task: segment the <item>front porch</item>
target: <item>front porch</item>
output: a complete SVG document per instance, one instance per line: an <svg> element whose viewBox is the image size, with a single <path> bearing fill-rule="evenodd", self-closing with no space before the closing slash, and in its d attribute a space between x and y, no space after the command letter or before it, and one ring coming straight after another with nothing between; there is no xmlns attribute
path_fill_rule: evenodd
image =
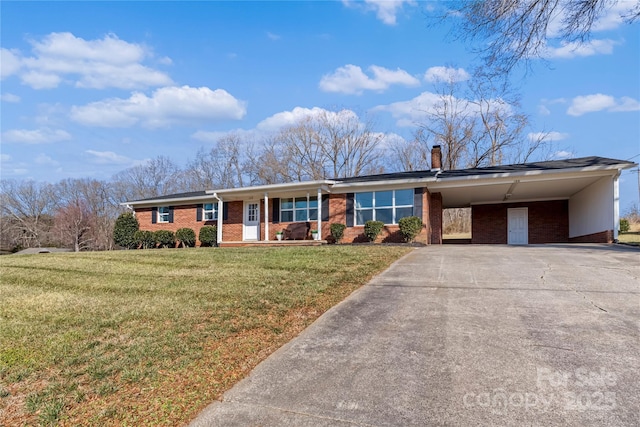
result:
<svg viewBox="0 0 640 427"><path fill-rule="evenodd" d="M271 240L267 241L261 240L263 241L223 241L218 244L219 247L268 247L311 246L319 246L327 244L329 243L325 240L284 240L280 241L276 240Z"/></svg>

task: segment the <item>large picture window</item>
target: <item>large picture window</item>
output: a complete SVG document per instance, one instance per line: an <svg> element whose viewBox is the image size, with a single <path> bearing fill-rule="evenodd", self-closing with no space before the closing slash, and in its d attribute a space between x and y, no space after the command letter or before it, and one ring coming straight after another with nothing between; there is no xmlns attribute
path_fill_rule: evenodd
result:
<svg viewBox="0 0 640 427"><path fill-rule="evenodd" d="M168 223L169 221L170 215L170 211L169 207L165 206L163 207L158 207L157 215L157 222L160 223Z"/></svg>
<svg viewBox="0 0 640 427"><path fill-rule="evenodd" d="M305 196L307 197L285 198L280 199L280 222L304 222L317 220L318 216L318 202L317 197L313 197Z"/></svg>
<svg viewBox="0 0 640 427"><path fill-rule="evenodd" d="M366 221L372 220L381 221L386 224L397 224L401 218L413 215L413 207L414 189L408 189L406 190L397 190L370 192L355 193L355 219L356 225L364 225Z"/></svg>
<svg viewBox="0 0 640 427"><path fill-rule="evenodd" d="M205 203L207 204L203 204L203 209L202 211L203 215L203 219L204 221L208 221L217 220L217 204L211 203Z"/></svg>

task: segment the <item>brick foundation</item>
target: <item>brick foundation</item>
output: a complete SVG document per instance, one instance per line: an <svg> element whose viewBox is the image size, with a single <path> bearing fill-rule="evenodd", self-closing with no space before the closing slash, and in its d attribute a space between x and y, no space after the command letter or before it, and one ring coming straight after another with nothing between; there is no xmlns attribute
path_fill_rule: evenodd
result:
<svg viewBox="0 0 640 427"><path fill-rule="evenodd" d="M570 243L614 243L613 230L607 230L597 233L569 238Z"/></svg>
<svg viewBox="0 0 640 427"><path fill-rule="evenodd" d="M530 244L557 243L564 243L569 242L568 231L569 227L568 220L568 201L563 199L555 201L477 205L472 206L472 244L507 244L508 240L507 221L507 210L511 208L528 207L528 238Z"/></svg>

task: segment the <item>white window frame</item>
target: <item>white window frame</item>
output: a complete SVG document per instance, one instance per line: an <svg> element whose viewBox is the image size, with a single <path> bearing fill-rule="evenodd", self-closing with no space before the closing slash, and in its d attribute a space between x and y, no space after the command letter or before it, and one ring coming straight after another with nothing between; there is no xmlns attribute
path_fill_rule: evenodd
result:
<svg viewBox="0 0 640 427"><path fill-rule="evenodd" d="M169 223L170 211L170 210L169 206L159 206L157 210L157 222L160 223Z"/></svg>
<svg viewBox="0 0 640 427"><path fill-rule="evenodd" d="M413 195L415 190L411 189L401 189L397 190L387 190L377 191L359 192L354 194L354 226L361 226L365 223L358 224L358 211L365 211L372 210L372 220L376 221L376 209L385 209L392 208L392 223L385 223L385 225L397 225L399 220L396 211L399 208L413 208L415 207L413 199L411 205L396 205L396 191L407 191L411 190ZM376 206L376 193L387 192L392 191L392 206ZM372 193L372 207L360 208L357 207L357 198L359 194L368 194Z"/></svg>
<svg viewBox="0 0 640 427"><path fill-rule="evenodd" d="M317 219L310 219L310 210L315 209L317 215L318 211L318 204L315 208L309 207L311 199L317 201L318 197L307 194L306 197L306 208L296 208L296 199L301 198L300 196L296 197L282 198L280 200L280 222L304 222L317 221ZM287 212L292 212L292 221L284 221L282 218L282 213L286 211ZM283 209L283 202L286 200L292 200L292 208L288 209ZM297 215L296 213L302 211L306 211L305 220L297 220Z"/></svg>
<svg viewBox="0 0 640 427"><path fill-rule="evenodd" d="M217 220L217 203L204 203L202 206L202 217L203 221L213 221ZM207 205L211 205L211 209L206 209ZM209 214L210 218L208 216Z"/></svg>

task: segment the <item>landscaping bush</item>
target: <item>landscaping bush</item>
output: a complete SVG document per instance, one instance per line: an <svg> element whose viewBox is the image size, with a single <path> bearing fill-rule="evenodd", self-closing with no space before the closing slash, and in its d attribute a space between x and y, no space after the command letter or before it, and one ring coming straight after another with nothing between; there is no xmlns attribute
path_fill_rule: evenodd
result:
<svg viewBox="0 0 640 427"><path fill-rule="evenodd" d="M415 216L411 216L399 219L399 226L400 232L406 242L413 242L422 229L423 223L421 219Z"/></svg>
<svg viewBox="0 0 640 427"><path fill-rule="evenodd" d="M365 223L364 228L364 233L366 237L370 242L374 242L384 227L384 223L380 221L374 221L370 220Z"/></svg>
<svg viewBox="0 0 640 427"><path fill-rule="evenodd" d="M630 231L630 225L629 221L625 218L621 218L620 221L619 232L622 233L626 233Z"/></svg>
<svg viewBox="0 0 640 427"><path fill-rule="evenodd" d="M139 225L138 221L132 212L125 212L118 216L114 225L113 239L116 245L129 249L135 248L137 244L134 237L135 233L139 230Z"/></svg>
<svg viewBox="0 0 640 427"><path fill-rule="evenodd" d="M158 230L153 233L155 241L159 247L166 248L171 247L175 247L175 235L172 231L166 230Z"/></svg>
<svg viewBox="0 0 640 427"><path fill-rule="evenodd" d="M337 223L333 223L330 225L330 229L331 235L336 243L339 243L343 237L346 226L345 224Z"/></svg>
<svg viewBox="0 0 640 427"><path fill-rule="evenodd" d="M190 228L181 228L176 231L176 239L181 243L182 247L188 247L195 246L196 238L194 230Z"/></svg>
<svg viewBox="0 0 640 427"><path fill-rule="evenodd" d="M155 241L154 234L150 231L142 230L138 230L134 235L134 239L138 248L145 249L153 248L155 245Z"/></svg>
<svg viewBox="0 0 640 427"><path fill-rule="evenodd" d="M203 226L200 230L199 235L199 239L202 246L217 246L217 226Z"/></svg>

